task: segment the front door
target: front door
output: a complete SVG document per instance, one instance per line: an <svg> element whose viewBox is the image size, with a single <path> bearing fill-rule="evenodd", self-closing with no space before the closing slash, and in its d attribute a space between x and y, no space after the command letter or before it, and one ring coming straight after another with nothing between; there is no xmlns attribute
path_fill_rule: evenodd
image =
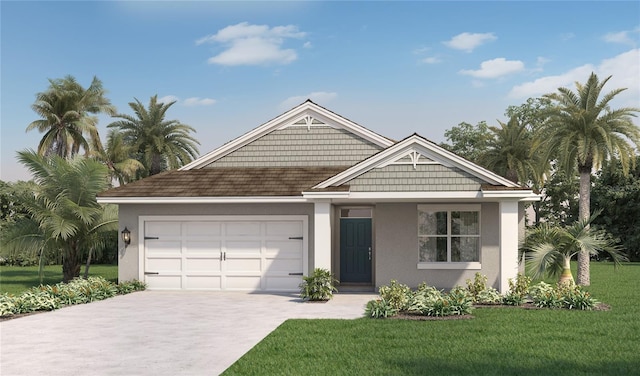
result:
<svg viewBox="0 0 640 376"><path fill-rule="evenodd" d="M340 218L340 281L343 283L372 283L372 222L371 218Z"/></svg>

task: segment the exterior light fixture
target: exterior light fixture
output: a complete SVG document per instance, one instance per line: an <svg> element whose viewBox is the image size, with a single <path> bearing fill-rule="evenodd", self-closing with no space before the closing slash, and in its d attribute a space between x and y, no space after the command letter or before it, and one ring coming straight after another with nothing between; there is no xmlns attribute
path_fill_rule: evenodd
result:
<svg viewBox="0 0 640 376"><path fill-rule="evenodd" d="M131 234L130 230L126 227L121 232L122 239L125 245L126 246L128 246L130 244L131 240Z"/></svg>

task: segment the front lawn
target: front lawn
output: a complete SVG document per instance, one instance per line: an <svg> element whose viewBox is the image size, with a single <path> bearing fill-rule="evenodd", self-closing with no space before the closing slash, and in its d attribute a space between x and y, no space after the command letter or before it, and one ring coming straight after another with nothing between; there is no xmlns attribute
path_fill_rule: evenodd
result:
<svg viewBox="0 0 640 376"><path fill-rule="evenodd" d="M363 319L353 320L288 320L228 369L224 375L340 375L347 374L370 375L592 375L615 375L636 374L640 368L640 283L640 263L626 264L615 272L611 264L592 263L590 292L599 300L612 306L610 311L531 310L519 308L480 308L473 311L474 320L416 321Z"/></svg>
<svg viewBox="0 0 640 376"><path fill-rule="evenodd" d="M38 266L23 267L15 266L0 266L0 293L9 293L17 295L32 287L41 285L38 273ZM112 282L117 283L118 265L91 265L89 271L89 276L101 276ZM62 265L49 265L44 267L44 275L43 284L48 285L54 285L62 281ZM81 276L84 272L84 265L81 270Z"/></svg>

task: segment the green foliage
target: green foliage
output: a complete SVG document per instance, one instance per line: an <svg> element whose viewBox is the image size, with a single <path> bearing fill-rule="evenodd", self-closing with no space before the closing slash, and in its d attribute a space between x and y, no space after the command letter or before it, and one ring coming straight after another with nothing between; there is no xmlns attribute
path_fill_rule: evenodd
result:
<svg viewBox="0 0 640 376"><path fill-rule="evenodd" d="M569 174L563 169L559 169L555 168L548 179L545 183L542 190L543 196L539 206L539 216L545 219L545 222L556 225L564 225L575 222L578 218L578 211L579 183L576 174Z"/></svg>
<svg viewBox="0 0 640 376"><path fill-rule="evenodd" d="M579 310L592 310L598 302L586 291L580 286L574 285L558 284L555 288L547 283L542 282L531 287L530 292L534 305L541 308L561 308Z"/></svg>
<svg viewBox="0 0 640 376"><path fill-rule="evenodd" d="M365 312L365 317L382 318L392 316L402 312L427 316L439 316L462 315L471 313L473 302L472 296L465 288L457 287L446 294L422 282L414 292L409 287L394 280L392 280L389 286L380 286L380 299L370 301L367 305Z"/></svg>
<svg viewBox="0 0 640 376"><path fill-rule="evenodd" d="M133 281L127 282L117 285L101 277L90 277L87 279L76 278L68 283L61 283L54 285L41 285L30 289L17 296L12 294L4 294L0 295L0 316L7 316L15 314L26 313L37 311L48 311L57 309L64 306L70 305L83 304L106 299L113 297L119 294L125 294L137 291L141 291L145 289L147 285L139 281Z"/></svg>
<svg viewBox="0 0 640 376"><path fill-rule="evenodd" d="M137 99L129 104L135 115L118 114L113 117L122 119L108 125L109 128L116 128L121 132L124 144L131 147L132 157L142 163L143 169L138 170L137 177L145 177L157 174L168 169L175 169L187 164L197 157L199 142L190 134L196 130L189 125L183 124L176 120L165 120L166 112L176 102L164 103L158 101L157 95L150 98L148 107L146 107Z"/></svg>
<svg viewBox="0 0 640 376"><path fill-rule="evenodd" d="M387 302L396 310L405 310L407 307L410 300L411 294L411 289L407 285L399 283L395 280L391 280L389 286L381 286L379 289L379 294L383 300Z"/></svg>
<svg viewBox="0 0 640 376"><path fill-rule="evenodd" d="M593 222L594 226L608 231L614 238L618 238L628 257L632 261L640 261L640 156L635 157L635 168L630 169L629 174L625 175L621 163L617 160L606 161L594 180L591 196L591 208L602 212Z"/></svg>
<svg viewBox="0 0 640 376"><path fill-rule="evenodd" d="M68 75L62 79L50 79L48 89L44 92L38 93L32 108L41 118L28 125L27 131L36 129L44 135L38 147L38 154L43 156L56 155L63 158L74 157L82 147L88 152L92 151L95 145L100 145L97 126L98 118L94 115L102 113L112 115L116 114L116 109L105 96L106 92L102 86L102 82L95 76L90 86L86 89L76 81L73 76Z"/></svg>
<svg viewBox="0 0 640 376"><path fill-rule="evenodd" d="M372 300L368 302L365 308L365 317L372 318L385 318L393 316L398 313L398 309L394 307L391 303L386 300L381 298L381 299Z"/></svg>
<svg viewBox="0 0 640 376"><path fill-rule="evenodd" d="M487 277L476 271L473 282L469 279L466 280L467 289L471 295L475 298L479 293L487 289L486 282L487 284Z"/></svg>
<svg viewBox="0 0 640 376"><path fill-rule="evenodd" d="M39 258L42 267L48 256L61 256L63 263L63 281L69 281L79 275L82 252L95 252L99 249L103 249L106 239L102 233L117 230L117 207L113 205L102 206L96 202L96 195L108 188L106 167L94 160L80 157L64 159L57 156L43 157L32 151L24 151L19 153L18 159L30 170L36 183L32 191L24 192L21 201L28 215L2 228L2 253L5 257L20 254Z"/></svg>
<svg viewBox="0 0 640 376"><path fill-rule="evenodd" d="M518 272L516 279L508 278L509 290L503 299L503 303L507 305L519 306L523 304L525 300L529 293L529 289L531 285L532 279L529 277Z"/></svg>
<svg viewBox="0 0 640 376"><path fill-rule="evenodd" d="M487 150L489 142L492 138L489 128L485 121L481 121L475 126L465 122L460 123L452 128L445 131L445 137L449 143L441 143L440 146L468 160L477 162L480 156Z"/></svg>
<svg viewBox="0 0 640 376"><path fill-rule="evenodd" d="M569 226L564 227L543 223L529 230L521 249L527 253L527 266L534 279L546 275L553 277L560 277L564 270L568 270L569 260L579 252L583 251L593 256L603 253L609 255L617 267L625 258L620 247L606 231L595 229L589 226L594 217L587 221L579 221Z"/></svg>
<svg viewBox="0 0 640 376"><path fill-rule="evenodd" d="M303 282L299 285L300 289L300 297L307 300L314 301L325 301L330 299L333 297L333 293L338 291L334 284L339 282L331 273L328 269L316 268L311 276L303 276Z"/></svg>

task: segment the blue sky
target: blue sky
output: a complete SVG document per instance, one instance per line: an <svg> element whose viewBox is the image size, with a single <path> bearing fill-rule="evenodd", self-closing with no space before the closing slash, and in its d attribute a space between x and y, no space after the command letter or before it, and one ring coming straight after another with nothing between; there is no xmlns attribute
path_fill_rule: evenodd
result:
<svg viewBox="0 0 640 376"><path fill-rule="evenodd" d="M15 161L16 151L37 147L41 134L36 130L26 133L24 128L38 117L31 109L36 93L47 90L48 80L73 75L86 88L94 75L101 79L110 99L120 113L131 113L128 103L136 98L146 104L153 95L176 101L167 116L197 128L201 155L273 118L308 98L386 137L401 139L416 132L436 142L444 141L444 131L464 121L473 124L484 120L493 125L505 120L505 109L564 86L574 88L574 81L585 82L592 70L602 78L613 75L605 90L629 87L613 104L640 107L640 1L469 2L282 2L140 1L118 2L1 1L1 161L0 180L11 181L30 178L27 171ZM101 117L100 130L104 141L110 119Z"/></svg>

